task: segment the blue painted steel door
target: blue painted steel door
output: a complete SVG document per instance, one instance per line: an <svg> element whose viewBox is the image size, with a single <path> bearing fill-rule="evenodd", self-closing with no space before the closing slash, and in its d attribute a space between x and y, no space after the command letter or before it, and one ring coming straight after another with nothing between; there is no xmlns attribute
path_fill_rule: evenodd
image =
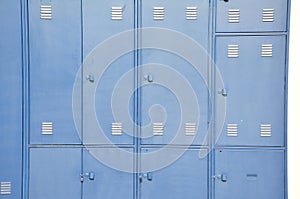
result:
<svg viewBox="0 0 300 199"><path fill-rule="evenodd" d="M141 101L141 119L140 123L142 127L141 134L143 144L186 144L188 139L194 139L193 143L198 145L203 144L208 125L208 90L206 81L208 76L208 58L207 54L208 44L208 35L209 1L205 0L196 1L196 0L175 2L171 0L157 1L151 1L143 0L141 3L141 26L145 29L141 31L141 42L140 47L141 65L140 69ZM194 49L195 45L201 49L199 55ZM191 41L192 45L185 43L186 40ZM198 58L198 65L192 63ZM198 56L196 59L190 58L194 55ZM193 116L199 113L199 117ZM185 114L186 110L190 114ZM194 105L193 100L197 101Z"/></svg>
<svg viewBox="0 0 300 199"><path fill-rule="evenodd" d="M134 97L130 97L134 89L134 30L134 2L127 0L101 1L92 0L83 0L83 56L84 58L83 71L83 137L85 144L132 144L134 139L133 137L134 105ZM126 34L120 34L125 31L133 31ZM121 78L127 74L126 78ZM122 35L116 36L118 34Z"/></svg>
<svg viewBox="0 0 300 199"><path fill-rule="evenodd" d="M118 149L114 148L98 148L94 147L88 149L93 152L91 153L86 149L84 149L83 154L83 172L85 177L83 185L83 199L93 199L97 198L106 199L121 198L132 199L134 196L134 166L134 162L133 158L129 159L125 159L120 155L115 156ZM126 164L130 162L132 172L128 173L117 170L117 168L114 168L114 165L122 164ZM96 156L92 156L92 154L105 154L106 158L110 158L111 161L105 165L99 161ZM131 153L134 151L131 147L127 149L123 148L122 150L126 150ZM122 162L126 161L127 163Z"/></svg>
<svg viewBox="0 0 300 199"><path fill-rule="evenodd" d="M80 179L81 169L81 148L31 148L29 152L29 188L28 197L31 199L51 199L55 198L60 199L65 199L69 198L76 199L81 199L81 183Z"/></svg>
<svg viewBox="0 0 300 199"><path fill-rule="evenodd" d="M265 199L269 198L276 199L280 199L285 198L285 183L284 176L285 172L284 163L285 159L283 150L261 150L257 149L253 150L245 150L224 149L216 151L216 163L215 173L216 177L215 182L215 199L229 199L227 198L237 199L241 198L246 199Z"/></svg>
<svg viewBox="0 0 300 199"><path fill-rule="evenodd" d="M215 11L216 19L216 32L253 32L276 31L286 31L287 27L287 0L267 0L263 1L259 0L248 1L234 0L215 0L217 5L216 12Z"/></svg>
<svg viewBox="0 0 300 199"><path fill-rule="evenodd" d="M30 144L62 144L81 143L73 120L72 103L72 96L74 80L81 63L81 5L80 1L74 0L50 1L29 0L29 35L30 65L29 71L30 75Z"/></svg>
<svg viewBox="0 0 300 199"><path fill-rule="evenodd" d="M1 140L0 149L0 198L7 199L21 198L22 162L22 59L21 36L21 30L20 1L14 0L9 1L0 1L0 25L1 29L0 46L0 91L1 89L0 105L1 109L0 114L0 142Z"/></svg>
<svg viewBox="0 0 300 199"><path fill-rule="evenodd" d="M209 180L207 171L208 169L208 158L199 158L200 151L206 149L189 149L185 151L183 156L178 159L175 158L173 163L164 168L156 171L150 171L140 176L141 189L140 198L143 199L151 199L156 198L171 199L194 198L208 198L208 180ZM147 170L148 167L154 167L159 165L158 160L150 162L142 157L141 162L141 166L143 171ZM158 149L143 148L141 153L153 153ZM182 150L182 149L169 148L170 155L174 155Z"/></svg>
<svg viewBox="0 0 300 199"><path fill-rule="evenodd" d="M284 142L285 92L285 60L286 36L236 36L234 37L217 37L216 44L217 51L216 54L216 62L224 81L225 88L216 88L220 95L222 94L222 89L226 89L226 95L223 93L227 99L227 107L226 118L223 130L219 138L217 137L219 145L237 145L242 146L246 145L259 146L283 146ZM217 110L218 112L218 104L216 104Z"/></svg>

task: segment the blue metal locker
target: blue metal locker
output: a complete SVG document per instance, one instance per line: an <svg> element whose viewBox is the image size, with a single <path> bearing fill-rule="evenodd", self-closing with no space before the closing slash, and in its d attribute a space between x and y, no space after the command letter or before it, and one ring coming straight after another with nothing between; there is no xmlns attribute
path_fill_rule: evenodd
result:
<svg viewBox="0 0 300 199"><path fill-rule="evenodd" d="M216 6L216 32L267 32L275 31L273 32L286 31L287 29L287 20L288 0L267 0L263 1L257 0L251 1L229 0L215 0Z"/></svg>
<svg viewBox="0 0 300 199"><path fill-rule="evenodd" d="M22 57L21 34L21 18L20 11L21 9L19 1L11 0L13 1L0 1L0 27L1 31L0 44L0 92L1 90L0 105L1 109L0 114L0 193L0 198L6 199L17 198L21 198L22 174Z"/></svg>
<svg viewBox="0 0 300 199"><path fill-rule="evenodd" d="M132 173L123 172L111 167L111 165L105 165L100 162L96 158L91 155L87 149L84 149L83 154L83 174L85 177L83 185L83 199L90 199L99 198L103 199L122 198L133 198L135 194L134 193L134 162L133 155L131 159L124 159L121 155L117 156L112 156L118 149L114 148L99 148L95 147L88 149L93 151L93 153L104 154L110 156L117 157L112 161L116 162L113 164L122 164L122 161L126 161L131 162L132 166ZM131 147L127 149L123 149L131 153L134 151Z"/></svg>
<svg viewBox="0 0 300 199"><path fill-rule="evenodd" d="M219 93L222 89L226 89L227 106L225 123L222 132L218 141L218 145L259 146L284 146L285 105L285 83L286 79L285 74L286 69L285 62L286 37L283 34L278 36L220 36L216 38L216 63L223 78L225 88L216 88Z"/></svg>
<svg viewBox="0 0 300 199"><path fill-rule="evenodd" d="M81 6L80 1L72 0L50 1L29 0L29 51L30 93L30 144L68 144L81 142L77 133L73 119L72 104L72 95L74 80L81 64Z"/></svg>
<svg viewBox="0 0 300 199"><path fill-rule="evenodd" d="M89 0L83 0L83 56L84 60L83 67L83 140L85 144L132 144L134 139L133 123L132 125L122 120L118 120L112 109L114 107L111 103L113 97L116 91L116 86L118 85L119 91L123 92L128 90L133 92L135 83L133 75L134 63L134 32L130 33L127 39L121 40L114 40L109 38L125 31L129 31L134 29L134 2L126 0L103 1ZM117 104L116 111L116 115L120 112L129 112L130 119L134 120L134 98L127 102L122 99L127 93L116 93L118 99L123 105ZM121 84L119 80L128 72L133 76ZM129 50L125 54L116 54L121 47ZM104 138L100 138L98 134L104 134ZM99 122L99 126L94 125Z"/></svg>
<svg viewBox="0 0 300 199"><path fill-rule="evenodd" d="M226 199L228 198L237 199L241 198L246 199L253 199L251 198L262 199L269 198L280 199L285 198L285 192L286 190L284 177L285 173L285 155L283 150L259 149L221 149L216 151L215 162L216 160L215 177L215 199Z"/></svg>
<svg viewBox="0 0 300 199"><path fill-rule="evenodd" d="M208 66L209 10L209 1L204 0L196 1L176 2L168 0L162 1L141 1L141 27L145 29L151 27L153 29L151 37L145 37L142 29L141 34L141 43L140 60L141 64L140 75L141 95L140 99L141 103L141 132L142 144L177 144L181 145L187 143L189 139L194 139L193 144L200 145L206 145L205 140L205 136L208 130L208 107L209 93L206 80L208 77ZM203 55L199 55L201 65L201 69L191 64L189 59L181 54L175 54L186 44L172 45L172 42L177 39L171 35L165 36L160 29L167 29L171 32L182 34L181 37L187 37L195 41L198 46L203 49ZM155 46L156 43L167 43L168 49L163 49L159 46ZM185 108L189 109L189 116L182 117ZM192 98L196 98L196 106L192 107ZM153 48L145 47L145 42L148 45L153 45ZM192 49L187 49L188 53L192 53ZM199 75L199 71L205 72ZM177 141L174 137L180 137ZM199 111L199 117L196 116Z"/></svg>
<svg viewBox="0 0 300 199"><path fill-rule="evenodd" d="M208 166L208 157L202 158L199 157L199 152L207 149L188 149L183 156L178 159L172 164L167 167L161 169L156 171L150 171L146 173L140 175L141 189L140 198L143 199L161 198L168 199L196 198L208 198L208 172L207 174ZM150 162L142 156L141 163L142 170L146 170L142 167L148 168L150 163L154 165L158 162ZM143 148L141 153L152 153L157 149L149 148ZM178 150L182 150L183 149L169 148L165 150L175 151L173 154L176 154Z"/></svg>
<svg viewBox="0 0 300 199"><path fill-rule="evenodd" d="M38 199L42 198L47 199L51 199L55 198L60 199L64 199L68 198L79 199L81 198L81 183L80 176L82 172L81 169L81 148L31 148L29 152L29 189L27 193L28 198L33 199Z"/></svg>

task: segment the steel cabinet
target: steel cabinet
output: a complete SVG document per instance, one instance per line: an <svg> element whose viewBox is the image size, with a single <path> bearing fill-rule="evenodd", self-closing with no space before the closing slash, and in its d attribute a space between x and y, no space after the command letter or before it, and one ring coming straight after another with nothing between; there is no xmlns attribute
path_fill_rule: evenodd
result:
<svg viewBox="0 0 300 199"><path fill-rule="evenodd" d="M208 35L209 1L204 0L196 1L175 2L170 0L158 1L147 1L145 0L141 2L141 26L145 29L152 27L152 34L151 38L143 36L143 29L141 32L141 51L140 56L142 66L140 71L141 77L141 106L140 113L142 130L141 130L142 144L170 144L173 139L172 144L182 144L186 143L186 139L195 138L193 144L200 145L204 143L204 137L207 132L208 114L208 89L205 80L208 76L207 67L208 57L207 53L208 45ZM170 40L170 42L177 40L170 35L164 39L161 29L168 29L174 32L180 32L180 38L184 37L188 37L194 40L196 45L201 46L205 55L198 55L202 58L200 67L203 66L205 72L201 74L197 71L201 70L190 63L184 55L175 53L184 46L182 42L179 47L175 45L168 45L168 49L163 49L159 46L155 46L156 43L165 43ZM187 120L181 121L180 115L186 107L192 109L191 113L199 109L201 119L194 117ZM197 103L196 107L191 107L191 101L181 99L178 91L185 90L184 97L191 98L195 96ZM184 89L186 84L189 84L188 88L191 88L192 92ZM152 48L145 48L146 43L153 46ZM183 137L177 140L173 138L178 135ZM185 129L192 129L186 133Z"/></svg>
<svg viewBox="0 0 300 199"><path fill-rule="evenodd" d="M216 62L224 81L224 88L217 88L217 92L221 95L223 89L226 91L227 105L226 118L223 130L218 142L219 145L237 145L241 146L245 145L260 146L283 146L284 144L285 90L285 60L286 36L235 36L233 37L221 36L216 38Z"/></svg>
<svg viewBox="0 0 300 199"><path fill-rule="evenodd" d="M263 1L257 0L252 1L232 0L216 0L216 32L259 32L282 31L286 31L287 27L287 11L288 5L287 0L267 0Z"/></svg>
<svg viewBox="0 0 300 199"><path fill-rule="evenodd" d="M215 174L215 199L225 199L229 198L236 199L240 198L249 199L255 198L260 199L269 198L280 199L285 198L285 191L284 178L285 168L284 163L285 159L283 150L275 150L247 149L243 150L233 149L221 149L216 151L216 155L215 159L216 163Z"/></svg>
<svg viewBox="0 0 300 199"><path fill-rule="evenodd" d="M6 199L13 198L21 198L22 160L22 59L21 36L21 29L20 2L15 0L11 1L0 1L0 25L1 29L0 46L0 91L1 89L0 105L1 109L0 114L0 142L1 140L0 149L0 198Z"/></svg>
<svg viewBox="0 0 300 199"><path fill-rule="evenodd" d="M208 198L208 175L207 171L208 167L208 158L206 157L201 159L199 156L200 150L207 150L205 149L189 149L185 151L184 156L182 156L174 162L168 166L162 169L156 171L145 173L140 176L141 190L141 198L144 199L158 198L171 199L194 198ZM142 171L147 169L151 164L157 164L154 162L150 162L142 157L141 162ZM141 153L152 153L158 149L143 148ZM177 153L176 151L183 149L170 148L165 150L174 151L173 155Z"/></svg>
<svg viewBox="0 0 300 199"><path fill-rule="evenodd" d="M34 144L41 143L62 144L81 143L73 121L72 104L72 95L74 80L81 63L81 6L80 2L75 0L47 1L29 0L29 25L30 75L30 143Z"/></svg>
<svg viewBox="0 0 300 199"><path fill-rule="evenodd" d="M134 162L133 158L131 159L122 159L121 155L113 160L116 164L123 164L122 160L123 161L130 161L132 165L132 173L128 173L120 171L110 165L104 165L98 160L90 154L88 150L84 149L83 154L83 170L85 177L83 185L83 199L90 199L99 198L103 199L120 198L127 198L129 199L134 197L134 168L133 164ZM116 148L90 148L90 150L93 150L93 153L102 154L106 154L107 156L116 157L111 155L111 153L115 153ZM132 153L133 149L130 148L122 150L127 150Z"/></svg>
<svg viewBox="0 0 300 199"><path fill-rule="evenodd" d="M105 1L89 0L83 0L83 55L84 59L83 70L83 125L83 134L84 143L97 144L133 144L133 125L129 126L125 121L115 120L112 109L112 98L116 95L115 99L120 101L122 105L118 104L114 114L128 112L131 120L134 120L133 110L134 100L122 103L124 96L128 90L133 92L135 83L133 75L134 61L134 30L123 40L115 35L125 31L129 31L134 29L134 5L133 1L125 0ZM95 121L90 117L94 116L94 108L96 113L95 116L98 120L102 130L107 139L95 139L91 133L97 131L96 126L90 122ZM125 73L131 73L133 77L122 83L119 81ZM121 54L115 53L122 48L127 50ZM116 88L118 84L120 93L116 93ZM86 77L93 77L93 81ZM119 39L111 39L114 36ZM94 105L92 101L95 100Z"/></svg>
<svg viewBox="0 0 300 199"><path fill-rule="evenodd" d="M50 199L54 198L61 199L72 198L77 199L81 199L81 184L80 180L81 168L81 148L31 148L29 152L29 190L28 194L30 199L40 199L38 198Z"/></svg>

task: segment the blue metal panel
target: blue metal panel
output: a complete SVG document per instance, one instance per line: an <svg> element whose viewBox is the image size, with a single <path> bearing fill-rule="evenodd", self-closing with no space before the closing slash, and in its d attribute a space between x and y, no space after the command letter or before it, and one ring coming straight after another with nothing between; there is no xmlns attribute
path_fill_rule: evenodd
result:
<svg viewBox="0 0 300 199"><path fill-rule="evenodd" d="M199 158L200 149L189 149L185 151L183 156L170 165L160 170L148 173L148 178L143 178L141 182L141 198L144 199L160 198L169 199L196 198L208 198L208 172L207 174L208 166L208 158L206 157L202 159ZM143 148L142 152L145 153L153 152L156 149L149 149ZM146 163L142 160L141 167L146 167L148 166L142 163ZM171 149L171 148L167 150L183 150L181 149ZM151 163L155 165L155 162Z"/></svg>
<svg viewBox="0 0 300 199"><path fill-rule="evenodd" d="M150 80L143 77L151 76L154 80L149 84L141 88L141 124L144 128L141 133L144 138L141 144L168 144L173 140L180 126L180 121L184 125L188 123L196 124L196 134L194 144L198 145L203 144L204 137L208 128L208 89L203 78L208 78L208 72L199 75L197 66L193 66L184 56L173 54L172 49L173 45L169 44L170 49L164 50L154 49L142 49L141 54L141 65L157 63L170 67L170 69L164 68L150 67L141 69L141 84ZM161 28L166 28L181 32L191 38L206 51L208 49L209 13L209 1L203 0L182 1L174 3L172 0L156 1L148 1L146 0L141 2L141 22L142 28L152 27ZM190 100L185 101L178 98L179 94L169 88L174 87L183 90L182 84L186 83L170 75L170 70L175 71L188 82L198 101L198 107L193 107L194 110L200 109L200 118L194 118L188 121L182 121L182 107L189 106ZM150 127L156 128L154 123L163 123L163 135L159 135L149 136L155 134ZM151 41L155 42L156 39L162 39L161 31L158 29L153 34ZM204 56L201 62L204 67L207 67L208 61L208 56ZM179 141L174 141L173 144L183 144L186 137ZM186 92L185 98L192 98L191 93ZM192 15L192 19L188 19L188 7ZM173 85L162 85L161 82L168 82ZM184 135L185 133L180 130L178 134ZM189 53L194 53L191 49ZM143 41L143 32L141 35Z"/></svg>
<svg viewBox="0 0 300 199"><path fill-rule="evenodd" d="M124 31L131 30L134 28L134 1L122 0L107 1L87 0L83 0L83 55L85 60L91 60L85 62L83 68L83 116L84 134L83 138L85 143L102 144L107 144L106 141L99 139L91 139L91 132L97 132L95 125L91 123L94 112L87 109L87 106L95 107L96 117L103 132L110 142L116 144L133 144L133 138L133 126L122 120L116 121L120 117L115 118L112 111L112 100L113 94L119 95L121 103L125 95L129 95L131 93L115 93L115 87L119 86L121 92L127 90L133 91L134 87L134 79L133 75L134 61L134 52L123 55L114 53L124 46L130 50L134 51L134 35L132 32L130 40L124 40L119 43L115 41L108 43L109 47L100 52L99 51L102 47L100 44L111 37ZM117 104L118 107L116 112L128 112L133 121L134 100L127 102L123 102L124 106ZM112 135L112 129L113 123L121 123L121 126L127 126L127 132L123 131L122 134ZM119 79L131 70L132 78L120 84ZM95 79L93 83L85 78L91 74ZM90 104L91 98L95 98L95 105ZM96 73L103 70L103 75L96 75ZM104 61L111 57L113 58L107 63ZM89 93L90 89L95 89L95 92ZM90 59L93 55L97 58Z"/></svg>
<svg viewBox="0 0 300 199"><path fill-rule="evenodd" d="M218 143L220 145L241 145L268 146L284 146L284 120L285 78L285 60L286 36L259 36L255 37L243 36L235 36L233 37L218 37L216 41L216 62L224 81L227 96L227 109L226 118L223 130ZM219 92L225 88L216 88Z"/></svg>
<svg viewBox="0 0 300 199"><path fill-rule="evenodd" d="M133 198L134 192L134 182L133 184L134 177L134 173L127 173L120 171L116 170L108 165L104 165L90 154L88 150L84 149L83 156L83 169L85 177L83 189L83 199L90 199L99 198L103 199L122 198ZM92 148L93 152L104 153L108 156L112 153L116 152L113 150L119 150L112 148ZM122 161L131 161L133 165L133 159L128 159L124 160L121 156L119 157L113 156L117 158L111 161L116 161L111 165L122 164ZM132 153L134 151L130 148L122 150L127 150ZM91 178L91 174L94 174L94 178ZM134 169L132 166L132 172Z"/></svg>
<svg viewBox="0 0 300 199"><path fill-rule="evenodd" d="M43 143L54 143L58 144L81 143L73 121L72 106L72 97L73 85L76 74L79 69L81 62L81 6L80 1L73 0L51 1L30 0L29 3L29 30L30 64L30 144ZM42 122L48 123L52 122L53 126L53 135L42 135ZM52 12L52 18L48 19L41 14L44 12ZM53 6L47 9L40 6Z"/></svg>
<svg viewBox="0 0 300 199"><path fill-rule="evenodd" d="M260 199L283 199L285 195L284 174L285 174L284 161L284 150L236 150L224 149L216 151L216 165L215 197L217 199L226 199L231 198L236 199L240 198L247 199L251 199L255 198Z"/></svg>
<svg viewBox="0 0 300 199"><path fill-rule="evenodd" d="M287 0L267 0L263 1L259 0L250 1L232 0L216 0L216 5L217 7L215 15L216 15L216 32L253 32L276 31L286 31L287 11Z"/></svg>
<svg viewBox="0 0 300 199"><path fill-rule="evenodd" d="M0 198L9 199L21 198L22 161L22 73L21 30L20 1L14 0L8 1L0 1L0 25L1 29L0 46L0 91L1 89L0 105L1 109L0 114L0 168Z"/></svg>
<svg viewBox="0 0 300 199"><path fill-rule="evenodd" d="M38 199L42 198L47 199L51 199L55 198L60 199L65 199L69 198L76 199L81 199L81 183L80 179L81 169L81 148L31 148L29 157L30 161L29 178L29 199Z"/></svg>

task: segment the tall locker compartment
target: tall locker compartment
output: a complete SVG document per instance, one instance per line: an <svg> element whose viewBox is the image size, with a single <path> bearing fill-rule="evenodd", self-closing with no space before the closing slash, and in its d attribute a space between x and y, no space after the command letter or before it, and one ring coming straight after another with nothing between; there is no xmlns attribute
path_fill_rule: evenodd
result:
<svg viewBox="0 0 300 199"><path fill-rule="evenodd" d="M286 130L287 51L288 29L288 1L284 0L264 1L253 1L249 2L236 0L222 1L215 0L215 32L214 55L218 73L223 77L223 87L216 86L216 94L226 99L226 116L224 121L216 120L216 125L224 122L223 129L215 134L216 146L214 160L214 199L237 198L286 198ZM222 108L219 104L215 104L217 115Z"/></svg>
<svg viewBox="0 0 300 199"><path fill-rule="evenodd" d="M14 0L10 1L0 1L0 27L1 31L0 42L0 89L1 93L0 102L0 198L9 199L21 198L22 182L22 103L22 49L21 14L21 6L20 1Z"/></svg>

